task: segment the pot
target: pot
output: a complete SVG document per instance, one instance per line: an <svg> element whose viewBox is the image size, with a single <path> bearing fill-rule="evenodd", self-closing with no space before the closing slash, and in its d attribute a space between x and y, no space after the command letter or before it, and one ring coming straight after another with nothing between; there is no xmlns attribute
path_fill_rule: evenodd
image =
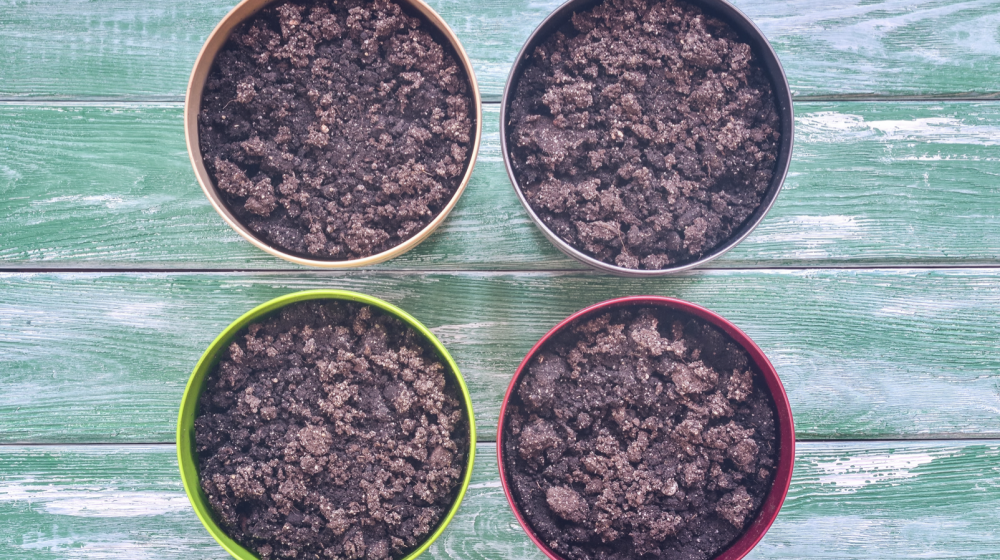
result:
<svg viewBox="0 0 1000 560"><path fill-rule="evenodd" d="M204 87L217 54L226 43L235 27L253 16L275 0L244 0L224 17L209 36L197 58L186 91L184 114L185 135L188 154L200 186L214 208L227 224L253 245L273 255L297 264L330 269L352 268L377 264L398 256L417 246L436 230L455 206L470 181L481 142L482 132L482 103L472 63L457 37L444 20L422 0L394 0L413 16L418 16L432 26L431 33L453 51L468 80L474 110L475 130L468 161L460 185L448 203L431 222L414 236L387 251L359 259L343 260L331 260L311 258L288 252L272 245L258 236L238 220L228 208L204 165L198 136L198 119Z"/></svg>
<svg viewBox="0 0 1000 560"><path fill-rule="evenodd" d="M509 178L520 201L535 224L556 248L571 257L596 269L622 276L637 277L648 277L668 275L700 266L724 254L749 235L763 219L776 200L787 174L792 155L794 120L791 91L780 61L764 35L749 18L726 0L684 0L729 24L750 47L770 78L781 121L781 142L771 183L758 208L726 240L698 259L657 270L643 270L629 269L601 261L577 249L558 236L543 222L530 205L513 170L508 135L511 108L519 82L535 49L568 21L573 14L592 8L604 0L569 0L553 12L536 28L518 54L508 78L502 99L500 130L501 149Z"/></svg>
<svg viewBox="0 0 1000 560"><path fill-rule="evenodd" d="M794 461L795 436L791 408L782 384L774 368L762 351L749 337L733 324L710 310L682 300L656 296L634 296L614 299L595 304L572 315L555 326L538 341L521 362L510 383L500 409L497 436L498 463L501 483L510 507L521 526L535 545L551 560L565 560L562 556L550 548L533 530L515 499L508 479L504 454L505 422L508 405L530 363L554 336L577 321L597 316L615 308L637 306L662 307L692 315L722 330L739 346L746 351L756 372L762 376L774 402L778 427L779 456L772 486L755 520L750 523L736 542L712 560L738 560L746 556L761 539L776 518L789 489Z"/></svg>
<svg viewBox="0 0 1000 560"><path fill-rule="evenodd" d="M209 346L199 360L190 377L181 401L176 437L179 468L185 491L198 517L208 531L222 547L234 557L241 560L258 560L258 556L228 536L215 520L207 498L200 485L194 423L198 413L198 403L208 377L238 333L252 323L260 321L276 313L283 307L299 302L318 299L351 301L371 306L397 318L423 335L449 370L446 374L459 389L469 432L469 448L460 486L454 502L438 525L418 547L403 560L412 560L428 549L443 532L457 512L471 480L476 446L476 431L471 396L457 365L443 345L429 330L413 317L401 309L380 299L363 294L340 290L313 290L293 293L271 300L249 311L228 326Z"/></svg>

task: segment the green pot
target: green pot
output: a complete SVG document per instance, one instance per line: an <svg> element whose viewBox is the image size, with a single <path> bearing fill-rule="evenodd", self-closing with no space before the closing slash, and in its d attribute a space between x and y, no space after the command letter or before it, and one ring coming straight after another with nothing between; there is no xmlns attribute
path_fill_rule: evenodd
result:
<svg viewBox="0 0 1000 560"><path fill-rule="evenodd" d="M194 421L198 412L198 402L206 380L225 350L233 341L240 330L271 315L285 306L302 301L321 299L354 301L377 308L388 314L396 317L420 333L429 341L441 360L448 365L450 378L460 388L469 431L469 447L466 464L458 494L446 515L426 540L402 560L411 560L423 553L443 532L458 510L471 480L476 444L476 433L471 396L457 365L440 341L422 324L403 310L377 298L354 292L339 290L313 290L293 293L269 301L246 313L227 327L212 343L200 358L191 375L181 402L177 432L177 445L178 459L183 485L197 515L212 536L233 556L241 560L259 560L258 556L235 541L217 524L207 498L200 485L197 456L195 450Z"/></svg>

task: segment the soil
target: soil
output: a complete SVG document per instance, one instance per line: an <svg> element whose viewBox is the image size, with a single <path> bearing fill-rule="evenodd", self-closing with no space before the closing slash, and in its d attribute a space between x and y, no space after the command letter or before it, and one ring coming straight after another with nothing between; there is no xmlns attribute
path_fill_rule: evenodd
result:
<svg viewBox="0 0 1000 560"><path fill-rule="evenodd" d="M696 260L729 238L759 207L773 177L781 139L779 114L770 80L755 54L728 24L681 0L607 0L592 9L577 14L537 48L528 60L511 104L508 137L514 173L532 208L551 231L577 249L601 261L630 269L656 270Z"/></svg>
<svg viewBox="0 0 1000 560"><path fill-rule="evenodd" d="M660 308L629 307L577 322L553 338L532 361L512 397L505 420L504 464L515 501L538 536L563 557L574 560L621 560L634 559L707 560L727 548L752 522L771 488L779 454L773 401L744 351L719 330L697 318Z"/></svg>
<svg viewBox="0 0 1000 560"><path fill-rule="evenodd" d="M250 326L231 345L205 385L195 426L201 485L220 524L227 534L266 560L274 558L321 559L399 559L411 551L438 525L457 495L469 447L469 434L456 388L445 379L446 368L423 343L421 335L397 319L370 308L347 302L305 302L286 307L276 316Z"/></svg>
<svg viewBox="0 0 1000 560"><path fill-rule="evenodd" d="M453 52L427 21L408 15L398 4L386 0L308 0L276 2L236 28L218 55L206 83L199 115L199 137L204 163L231 213L258 237L283 251L322 260L358 259L386 251L415 236L441 212L455 194L471 159L474 112L469 80Z"/></svg>

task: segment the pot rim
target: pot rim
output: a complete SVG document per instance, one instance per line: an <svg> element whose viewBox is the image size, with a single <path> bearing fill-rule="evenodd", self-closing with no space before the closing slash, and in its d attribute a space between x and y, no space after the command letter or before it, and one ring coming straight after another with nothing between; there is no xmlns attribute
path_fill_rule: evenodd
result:
<svg viewBox="0 0 1000 560"><path fill-rule="evenodd" d="M774 204L787 176L794 144L794 111L790 86L778 56L763 33L747 15L725 0L684 0L703 9L710 14L729 23L751 46L771 80L781 122L782 137L771 183L760 204L746 221L726 240L696 260L657 270L629 269L601 261L572 246L552 231L538 216L527 199L514 173L508 142L509 109L526 63L536 47L544 41L575 13L598 4L605 0L568 0L544 19L532 33L516 57L505 86L501 104L500 138L501 150L506 170L518 198L534 223L554 246L565 254L591 267L620 276L633 277L653 277L674 274L703 265L721 256L736 246L757 227Z"/></svg>
<svg viewBox="0 0 1000 560"><path fill-rule="evenodd" d="M430 223L414 236L400 244L380 253L359 259L341 260L326 260L305 257L282 250L257 237L230 212L208 173L201 155L197 120L205 83L218 53L228 40L233 28L277 0L242 0L219 23L210 34L199 53L191 73L186 92L184 110L184 123L187 151L198 182L214 209L231 228L256 247L272 255L296 264L329 269L341 269L374 265L399 256L420 244L440 226L454 208L467 187L476 164L481 145L483 125L482 100L473 66L459 39L444 20L422 0L393 0L416 11L438 32L446 39L459 60L469 82L474 110L475 132L465 172L458 188L447 204Z"/></svg>
<svg viewBox="0 0 1000 560"><path fill-rule="evenodd" d="M434 334L415 318L403 310L379 298L351 291L326 289L294 292L271 300L255 307L234 321L216 337L201 356L190 376L181 401L176 434L178 464L185 492L196 514L213 538L233 557L242 560L259 560L258 556L234 540L217 524L200 483L194 443L194 425L200 396L208 376L224 351L240 331L251 323L272 315L288 305L304 301L323 299L356 302L371 306L399 319L421 334L432 346L451 371L451 379L459 388L469 432L469 450L459 490L446 514L434 529L416 549L402 559L413 560L429 548L444 531L459 509L472 478L476 447L476 427L471 395L455 361Z"/></svg>
<svg viewBox="0 0 1000 560"><path fill-rule="evenodd" d="M562 321L545 334L529 351L518 367L508 387L500 408L496 440L498 465L501 484L508 502L518 522L533 543L551 560L565 560L562 556L550 548L533 530L514 499L506 474L503 448L506 413L509 402L523 374L534 357L556 334L579 319L616 308L640 305L659 306L693 315L722 330L746 351L762 376L774 402L777 415L779 452L778 465L771 488L753 522L733 544L716 556L712 560L738 560L746 556L762 538L777 517L789 489L794 463L795 435L791 407L784 389L775 369L761 349L741 330L728 320L703 307L680 299L657 296L627 296L604 301L582 309Z"/></svg>

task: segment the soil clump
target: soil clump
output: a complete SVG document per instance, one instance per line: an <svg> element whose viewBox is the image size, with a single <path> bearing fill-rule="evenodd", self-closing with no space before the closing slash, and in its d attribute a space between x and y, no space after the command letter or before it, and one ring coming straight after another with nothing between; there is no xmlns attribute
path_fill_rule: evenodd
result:
<svg viewBox="0 0 1000 560"><path fill-rule="evenodd" d="M456 497L468 452L469 434L457 389L446 379L446 367L426 346L420 334L397 319L366 306L343 302L313 302L289 305L277 315L249 326L231 345L205 385L195 426L201 485L221 526L230 536L265 559L280 558L319 559L400 559L424 540L439 523Z"/></svg>
<svg viewBox="0 0 1000 560"><path fill-rule="evenodd" d="M606 0L589 10L579 13L535 49L520 80L510 108L508 139L514 172L532 208L550 230L577 249L601 261L630 269L656 270L697 260L728 239L759 207L772 181L781 138L779 114L770 79L751 49L728 24L681 0Z"/></svg>
<svg viewBox="0 0 1000 560"><path fill-rule="evenodd" d="M535 533L556 552L571 560L628 560L637 559L708 560L724 550L753 522L772 485L778 457L777 429L772 400L744 350L718 329L687 314L655 308L627 307L575 323L551 340L531 363L511 398L505 422L504 465L514 497Z"/></svg>
<svg viewBox="0 0 1000 560"><path fill-rule="evenodd" d="M468 78L454 53L436 40L429 23L409 15L396 3L386 0L302 0L276 2L236 28L217 56L204 90L198 124L203 161L229 210L260 239L284 251L319 260L354 260L387 251L413 237L433 220L455 195L470 161L474 130L474 107Z"/></svg>

